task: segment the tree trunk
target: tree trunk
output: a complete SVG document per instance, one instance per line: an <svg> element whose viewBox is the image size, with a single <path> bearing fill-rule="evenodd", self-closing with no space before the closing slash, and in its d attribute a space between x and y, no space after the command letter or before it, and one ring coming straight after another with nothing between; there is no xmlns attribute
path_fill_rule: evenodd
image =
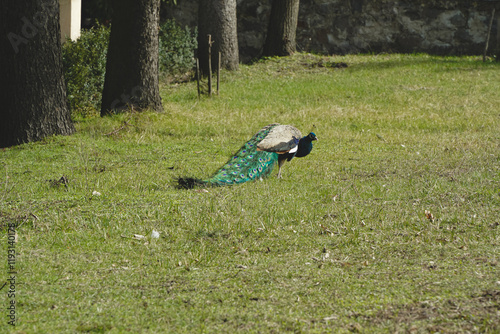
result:
<svg viewBox="0 0 500 334"><path fill-rule="evenodd" d="M63 76L60 32L59 25L59 6L57 0L38 0L36 1L3 1L0 7L0 73L1 97L2 105L0 109L0 147L6 147L32 141L37 141L51 135L69 135L75 131L67 104L65 84Z"/></svg>
<svg viewBox="0 0 500 334"><path fill-rule="evenodd" d="M207 35L210 35L213 42L211 54L212 65L215 69L218 62L218 55L221 51L221 67L230 70L237 70L239 66L239 55L237 33L236 4L236 0L199 0L198 31L198 55L201 71L204 76L208 76L208 39Z"/></svg>
<svg viewBox="0 0 500 334"><path fill-rule="evenodd" d="M264 45L263 54L265 56L288 56L292 54L296 51L296 33L299 9L299 0L273 0L272 3L270 19L268 27L266 40Z"/></svg>
<svg viewBox="0 0 500 334"><path fill-rule="evenodd" d="M101 111L102 116L114 111L131 108L136 108L137 110L150 109L159 112L163 110L159 90L159 42L158 38L159 22L159 8L160 0L111 0L113 15L109 46L108 48L105 79L102 98Z"/></svg>

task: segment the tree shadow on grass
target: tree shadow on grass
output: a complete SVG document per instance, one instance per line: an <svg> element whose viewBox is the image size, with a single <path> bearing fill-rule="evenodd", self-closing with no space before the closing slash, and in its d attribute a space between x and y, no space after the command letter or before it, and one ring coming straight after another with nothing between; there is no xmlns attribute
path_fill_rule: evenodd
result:
<svg viewBox="0 0 500 334"><path fill-rule="evenodd" d="M402 55L394 55L388 54L386 55L379 55L371 57L368 61L350 65L349 68L352 71L367 70L383 70L399 68L426 67L434 67L434 71L470 71L498 69L500 68L500 62L491 61L483 62L480 56L472 57L448 57L425 55L416 54Z"/></svg>

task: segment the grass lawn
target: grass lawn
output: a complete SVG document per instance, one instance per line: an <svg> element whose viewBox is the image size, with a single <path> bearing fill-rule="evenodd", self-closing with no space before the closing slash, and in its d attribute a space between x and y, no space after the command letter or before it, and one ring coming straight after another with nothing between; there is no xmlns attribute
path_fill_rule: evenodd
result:
<svg viewBox="0 0 500 334"><path fill-rule="evenodd" d="M352 333L500 333L500 63L481 63L480 57L446 58L423 55L376 55L327 57L298 54L292 57L263 60L233 73L223 72L220 96L197 98L195 82L161 87L165 112L125 114L77 121L77 134L0 150L0 218L3 271L1 283L9 279L7 249L15 249L15 297L8 297L9 283L1 292L2 321L0 331L19 333L237 333ZM281 181L276 178L277 168L267 180L227 187L187 190L176 190L173 180L180 176L207 177L260 128L272 122L294 125L305 133L313 130L319 139L310 155L285 164ZM8 307L15 300L16 327L8 325ZM9 243L9 224L15 225L17 242ZM341 61L348 67L336 68Z"/></svg>

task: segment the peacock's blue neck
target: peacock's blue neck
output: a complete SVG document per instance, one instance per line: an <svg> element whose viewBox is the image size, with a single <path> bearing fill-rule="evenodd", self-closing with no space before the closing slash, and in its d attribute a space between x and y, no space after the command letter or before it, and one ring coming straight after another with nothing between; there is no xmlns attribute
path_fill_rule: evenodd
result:
<svg viewBox="0 0 500 334"><path fill-rule="evenodd" d="M311 138L308 136L302 137L299 141L297 152L296 151L295 157L303 157L309 154L311 151L313 147Z"/></svg>

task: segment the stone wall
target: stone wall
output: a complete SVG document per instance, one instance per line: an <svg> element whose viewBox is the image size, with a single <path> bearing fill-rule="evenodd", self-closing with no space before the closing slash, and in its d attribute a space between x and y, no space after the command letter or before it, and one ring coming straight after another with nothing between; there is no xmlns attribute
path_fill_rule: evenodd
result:
<svg viewBox="0 0 500 334"><path fill-rule="evenodd" d="M484 48L493 5L497 7L497 13L493 23L489 46L490 54L494 53L500 46L500 26L499 21L500 1L404 0L301 0L297 36L297 46L299 51L309 51L328 54L396 52L422 52L443 55L455 55L482 54ZM265 40L267 24L270 10L270 0L238 0L238 35L241 61L247 61L259 55ZM197 0L177 0L177 6L168 8L168 16L173 17L183 25L196 26L197 12Z"/></svg>

